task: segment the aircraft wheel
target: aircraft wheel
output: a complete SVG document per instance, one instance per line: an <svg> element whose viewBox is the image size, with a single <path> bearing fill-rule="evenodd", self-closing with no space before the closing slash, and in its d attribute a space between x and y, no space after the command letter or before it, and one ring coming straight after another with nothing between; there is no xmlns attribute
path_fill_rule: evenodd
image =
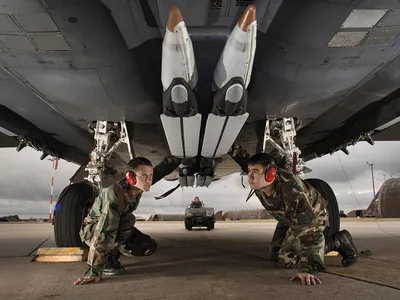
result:
<svg viewBox="0 0 400 300"><path fill-rule="evenodd" d="M93 188L89 184L83 183L78 183L67 186L61 193L59 199L55 207L54 214L54 234L57 247L78 247L82 246L82 242L80 238L79 233L83 220L86 216L94 201L93 192Z"/></svg>
<svg viewBox="0 0 400 300"><path fill-rule="evenodd" d="M340 230L340 218L339 209L336 197L331 187L324 181L320 179L305 179L305 181L318 190L325 199L327 200L328 204L329 225L326 230L327 230L327 236L331 236Z"/></svg>

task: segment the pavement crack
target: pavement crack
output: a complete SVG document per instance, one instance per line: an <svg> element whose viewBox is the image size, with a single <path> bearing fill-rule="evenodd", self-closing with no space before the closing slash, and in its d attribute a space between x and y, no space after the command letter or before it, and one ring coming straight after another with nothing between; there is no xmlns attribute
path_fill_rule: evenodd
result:
<svg viewBox="0 0 400 300"><path fill-rule="evenodd" d="M372 257L364 257L370 260L371 260L379 262L383 262L391 264L393 264L393 262L388 260L374 258Z"/></svg>
<svg viewBox="0 0 400 300"><path fill-rule="evenodd" d="M177 242L190 245L194 245L199 246L205 248L212 249L220 251L243 256L247 257L256 258L262 260L268 261L267 259L260 256L242 253L235 251L223 249L213 246L201 245L197 245L193 243L177 240L165 238L161 238L169 241ZM350 276L333 272L327 271L322 272L327 274L334 275L347 278L366 283L368 283L397 290L400 290L400 288L395 286L390 285L372 281L355 277Z"/></svg>
<svg viewBox="0 0 400 300"><path fill-rule="evenodd" d="M29 256L41 246L50 239L50 237L48 238L41 243L28 254L27 256Z"/></svg>
<svg viewBox="0 0 400 300"><path fill-rule="evenodd" d="M328 274L337 276L352 279L361 282L368 283L376 285L393 289L398 290L400 290L400 288L398 287L382 283L372 281L365 279L354 277L347 275L342 274L334 272L326 271L322 272Z"/></svg>
<svg viewBox="0 0 400 300"><path fill-rule="evenodd" d="M21 258L26 257L26 255L15 255L13 256L0 256L0 259L6 259Z"/></svg>

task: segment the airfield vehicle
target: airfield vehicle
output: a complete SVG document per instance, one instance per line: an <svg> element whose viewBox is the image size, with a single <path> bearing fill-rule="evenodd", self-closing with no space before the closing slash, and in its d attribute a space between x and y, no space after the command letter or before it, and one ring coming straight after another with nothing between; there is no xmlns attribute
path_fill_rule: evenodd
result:
<svg viewBox="0 0 400 300"><path fill-rule="evenodd" d="M185 210L185 222L184 220L185 228L189 231L191 231L193 227L206 227L208 231L214 229L215 219L214 208L206 207L202 201L202 206L200 207L191 207L191 205L188 206Z"/></svg>

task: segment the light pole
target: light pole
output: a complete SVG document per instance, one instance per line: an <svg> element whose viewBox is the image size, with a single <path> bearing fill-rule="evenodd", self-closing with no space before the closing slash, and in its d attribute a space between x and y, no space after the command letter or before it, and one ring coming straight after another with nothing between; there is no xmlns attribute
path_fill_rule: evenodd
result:
<svg viewBox="0 0 400 300"><path fill-rule="evenodd" d="M374 179L374 175L373 166L375 165L375 161L370 162L372 163L368 162L366 162L368 166L369 165L371 168L372 178L373 190L374 198L375 196L375 188Z"/></svg>
<svg viewBox="0 0 400 300"><path fill-rule="evenodd" d="M50 196L49 219L49 223L52 223L52 210L53 196L54 180L55 174L54 174L58 167L59 159L57 158L52 158L47 160L52 161L52 176L51 185Z"/></svg>
<svg viewBox="0 0 400 300"><path fill-rule="evenodd" d="M373 162L366 162L371 168L372 177L373 191L374 198L373 198L375 202L375 216L379 215L378 214L378 209L377 200L375 198L376 195L375 190L374 177L373 166L375 165L375 161L371 161Z"/></svg>

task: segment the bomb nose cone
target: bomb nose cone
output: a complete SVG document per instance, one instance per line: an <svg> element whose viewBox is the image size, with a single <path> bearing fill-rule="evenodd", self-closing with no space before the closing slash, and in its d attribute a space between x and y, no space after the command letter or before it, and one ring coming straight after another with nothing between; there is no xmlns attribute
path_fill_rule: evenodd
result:
<svg viewBox="0 0 400 300"><path fill-rule="evenodd" d="M242 31L246 32L249 25L256 20L256 7L253 5L249 5L244 12L238 22L238 26Z"/></svg>
<svg viewBox="0 0 400 300"><path fill-rule="evenodd" d="M170 8L168 19L167 27L170 32L173 32L177 24L183 21L184 21L180 10L177 6L174 6Z"/></svg>

